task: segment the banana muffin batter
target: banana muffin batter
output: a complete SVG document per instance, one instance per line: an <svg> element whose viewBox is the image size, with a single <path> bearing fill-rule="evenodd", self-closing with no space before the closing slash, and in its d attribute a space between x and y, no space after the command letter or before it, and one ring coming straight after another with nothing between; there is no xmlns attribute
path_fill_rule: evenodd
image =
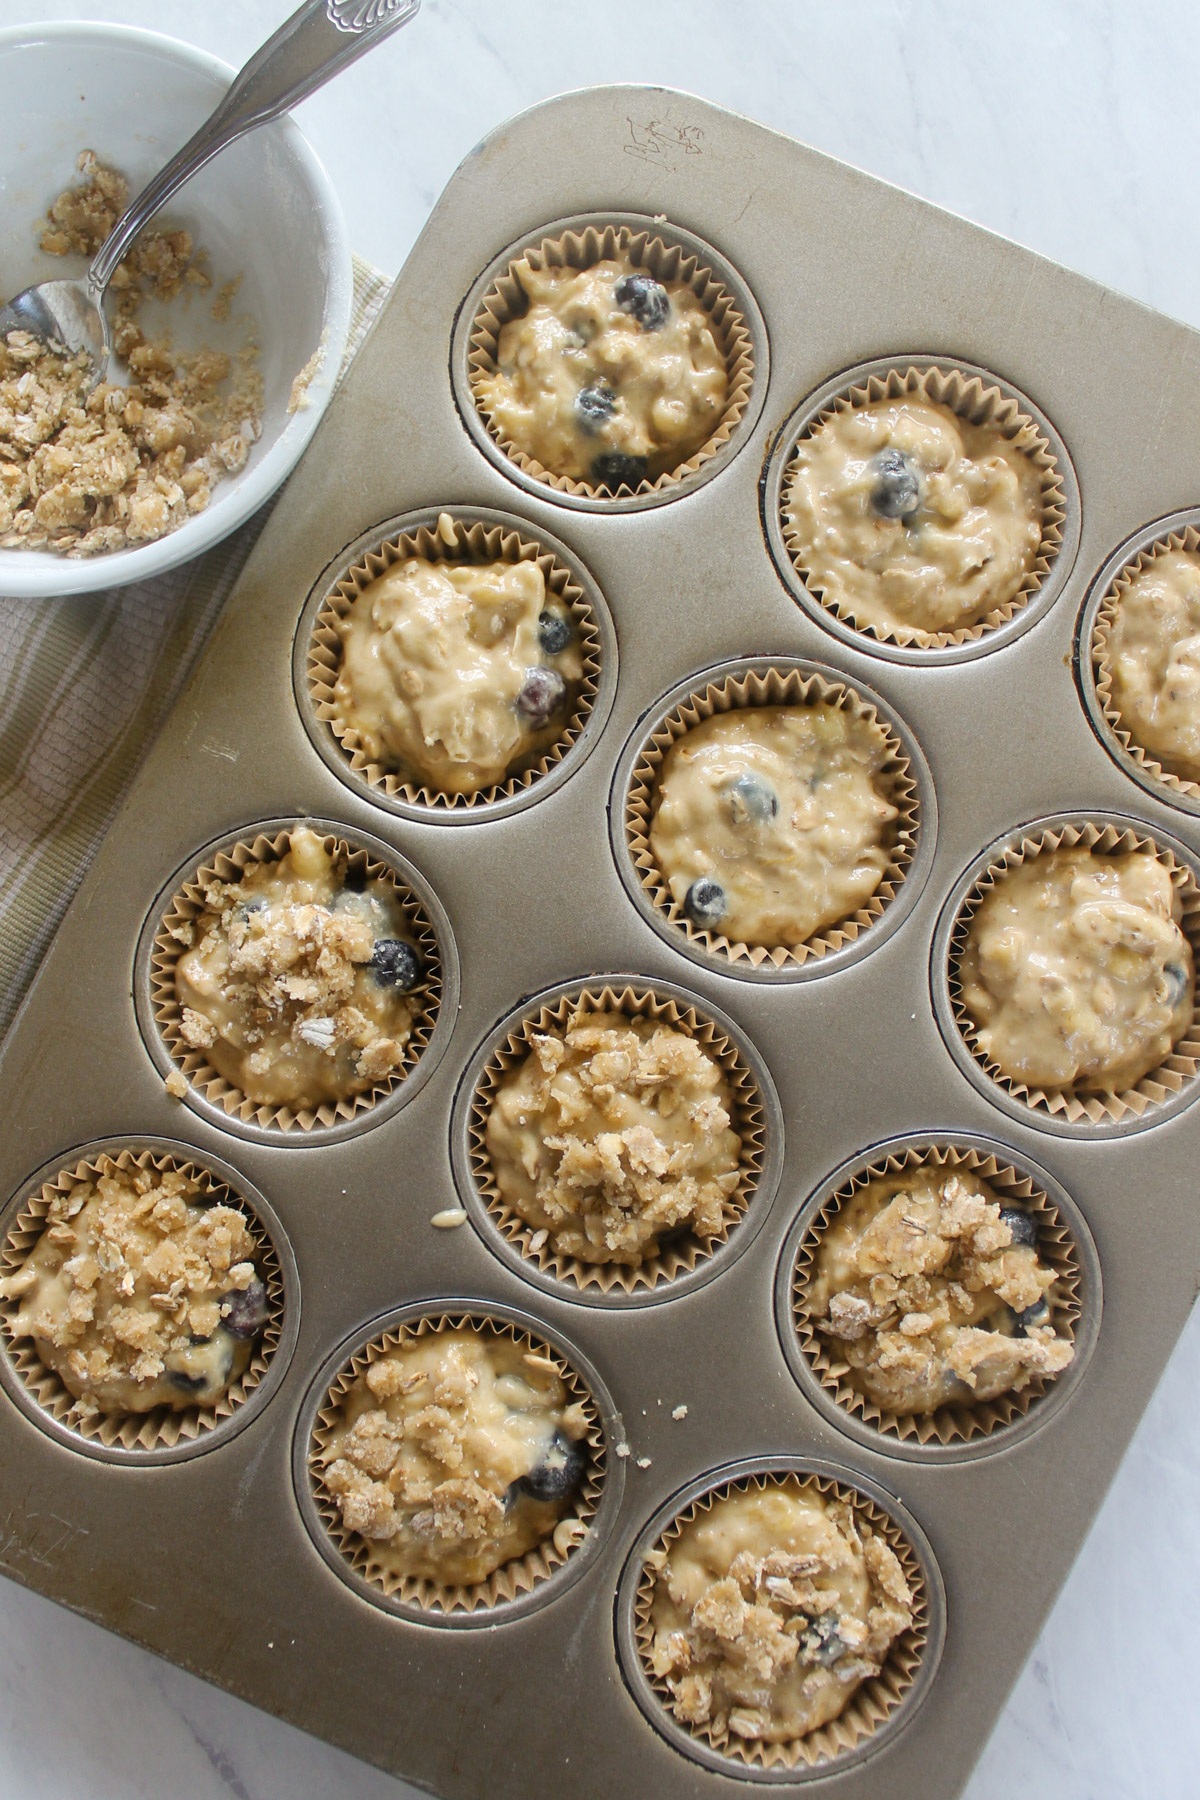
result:
<svg viewBox="0 0 1200 1800"><path fill-rule="evenodd" d="M1150 754L1166 771L1187 780L1200 781L1200 555L1194 552L1166 551L1155 556L1118 599L1107 645L1107 657L1112 671L1111 695L1122 725L1137 746Z"/></svg>
<svg viewBox="0 0 1200 1800"><path fill-rule="evenodd" d="M587 1472L586 1419L581 1405L571 1402L550 1355L481 1328L429 1334L375 1360L340 1401L340 1419L322 1455L324 1485L336 1499L345 1527L369 1542L373 1561L400 1575L433 1580L445 1587L476 1584L549 1538L572 1506Z"/></svg>
<svg viewBox="0 0 1200 1800"><path fill-rule="evenodd" d="M173 928L188 946L176 965L175 991L182 1007L181 1036L227 1081L254 1102L274 1105L315 1106L361 1093L401 1071L420 1002L413 995L425 978L421 958L410 936L397 890L387 880L367 880L341 856L333 857L310 827L293 830L287 854L275 862L249 864L238 881L211 880L204 889L205 909L193 922Z"/></svg>
<svg viewBox="0 0 1200 1800"><path fill-rule="evenodd" d="M1148 852L1105 855L1078 847L1036 856L1004 872L978 907L971 922L959 970L963 1004L976 1024L978 1048L1010 1079L1048 1090L1119 1091L1132 1087L1166 1059L1192 1020L1194 971L1191 948L1180 927L1182 907L1167 868Z"/></svg>
<svg viewBox="0 0 1200 1800"><path fill-rule="evenodd" d="M948 1403L982 1401L1025 1389L1034 1377L1057 1374L1073 1360L1072 1344L1057 1338L1052 1322L1057 1277L1039 1258L1037 1215L1021 1206L1004 1205L986 1183L973 1174L929 1166L871 1180L846 1203L822 1234L806 1296L807 1308L826 1347L850 1366L846 1380L881 1407L898 1416L929 1413Z"/></svg>
<svg viewBox="0 0 1200 1800"><path fill-rule="evenodd" d="M267 1291L255 1265L256 1249L244 1215L230 1206L210 1203L195 1183L173 1170L112 1168L53 1196L42 1233L20 1268L0 1279L0 1301L6 1303L5 1327L11 1339L32 1339L41 1362L58 1376L86 1414L143 1413L155 1408L211 1407L245 1372L269 1314Z"/></svg>
<svg viewBox="0 0 1200 1800"><path fill-rule="evenodd" d="M1036 561L1042 534L1041 476L1033 461L997 429L973 425L946 406L919 399L890 399L839 410L799 443L785 498L785 521L794 535L793 554L828 606L861 629L919 635L951 632L977 624L1014 599Z"/></svg>
<svg viewBox="0 0 1200 1800"><path fill-rule="evenodd" d="M341 622L342 657L334 691L341 720L356 732L369 759L443 792L473 794L499 783L547 749L562 734L584 672L577 628L567 605L547 596L544 576L536 562L453 563L413 557L396 564L362 590Z"/></svg>
<svg viewBox="0 0 1200 1800"><path fill-rule="evenodd" d="M720 1235L727 1226L726 1204L738 1187L741 1140L730 1124L733 1104L728 1081L718 1061L685 1033L645 1019L598 1011L582 1015L562 1033L537 1035L531 1054L501 1081L487 1118L486 1143L496 1185L504 1202L529 1224L548 1234L552 1250L585 1262L635 1266L656 1256L663 1236L688 1231L705 1240Z"/></svg>
<svg viewBox="0 0 1200 1800"><path fill-rule="evenodd" d="M880 772L892 754L879 728L828 703L738 709L713 715L680 738L666 755L659 778L649 843L674 899L694 925L750 945L793 948L862 908L876 891L889 864L897 809L884 795Z"/></svg>
<svg viewBox="0 0 1200 1800"><path fill-rule="evenodd" d="M501 438L548 471L616 493L674 471L708 442L723 416L729 384L726 361L709 316L693 290L683 282L661 283L623 257L603 261L583 271L565 267L536 270L525 261L518 265L519 282L528 299L527 310L501 327L494 369L475 377L475 397Z"/></svg>
<svg viewBox="0 0 1200 1800"><path fill-rule="evenodd" d="M676 1540L647 1559L658 1569L652 1612L651 1667L672 1692L671 1710L679 1720L720 1739L728 1732L741 1739L777 1743L797 1740L842 1714L860 1684L880 1673L893 1641L912 1624L912 1595L895 1552L852 1507L790 1477L784 1484L727 1495L685 1525Z"/></svg>

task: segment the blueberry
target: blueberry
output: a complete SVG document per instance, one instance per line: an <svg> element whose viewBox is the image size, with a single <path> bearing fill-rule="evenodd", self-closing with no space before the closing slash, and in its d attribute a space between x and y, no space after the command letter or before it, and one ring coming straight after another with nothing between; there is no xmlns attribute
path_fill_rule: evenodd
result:
<svg viewBox="0 0 1200 1800"><path fill-rule="evenodd" d="M266 1287L260 1280L254 1278L246 1289L234 1289L221 1298L221 1322L228 1333L235 1338L245 1340L258 1336L266 1324L270 1311Z"/></svg>
<svg viewBox="0 0 1200 1800"><path fill-rule="evenodd" d="M729 807L735 825L762 824L778 814L778 798L772 787L758 775L748 772L738 777L728 788Z"/></svg>
<svg viewBox="0 0 1200 1800"><path fill-rule="evenodd" d="M419 955L411 944L403 940L381 938L376 940L371 960L371 965L376 983L382 987L393 987L403 994L411 991L421 979L422 967Z"/></svg>
<svg viewBox="0 0 1200 1800"><path fill-rule="evenodd" d="M670 311L670 299L664 287L647 274L633 273L623 277L614 287L614 297L618 306L635 319L644 330L651 331L659 329L665 323Z"/></svg>
<svg viewBox="0 0 1200 1800"><path fill-rule="evenodd" d="M513 1486L536 1501L549 1502L565 1500L579 1485L583 1474L585 1458L583 1448L560 1431L555 1434L545 1460L519 1479Z"/></svg>
<svg viewBox="0 0 1200 1800"><path fill-rule="evenodd" d="M342 885L345 890L351 893L360 894L365 891L368 877L366 862L358 866L348 866L342 874Z"/></svg>
<svg viewBox="0 0 1200 1800"><path fill-rule="evenodd" d="M252 914L265 910L269 904L265 898L252 898L238 902L234 915L243 922Z"/></svg>
<svg viewBox="0 0 1200 1800"><path fill-rule="evenodd" d="M186 1393L197 1393L205 1389L209 1383L209 1377L205 1374L193 1374L183 1369L170 1368L166 1372L171 1385Z"/></svg>
<svg viewBox="0 0 1200 1800"><path fill-rule="evenodd" d="M1038 1239L1038 1225L1034 1215L1022 1208L1001 1206L998 1222L1009 1228L1012 1246L1036 1247Z"/></svg>
<svg viewBox="0 0 1200 1800"><path fill-rule="evenodd" d="M551 668L537 667L526 670L523 684L516 698L516 709L528 723L537 728L544 727L564 703L566 696L566 683L561 674Z"/></svg>
<svg viewBox="0 0 1200 1800"><path fill-rule="evenodd" d="M885 449L875 457L871 466L876 481L871 493L871 503L875 511L883 517L891 519L903 519L915 512L920 505L921 495L917 471L911 460L903 453L895 449Z"/></svg>
<svg viewBox="0 0 1200 1800"><path fill-rule="evenodd" d="M598 383L580 391L576 398L575 409L581 429L588 435L596 435L612 417L615 409L616 397L614 390L606 384Z"/></svg>
<svg viewBox="0 0 1200 1800"><path fill-rule="evenodd" d="M645 478L647 470L647 458L616 452L603 452L593 459L590 472L592 481L596 486L607 488L614 493L623 487L635 490Z"/></svg>
<svg viewBox="0 0 1200 1800"><path fill-rule="evenodd" d="M215 1364L212 1352L206 1350L202 1358L194 1363L191 1352L186 1349L174 1352L167 1359L165 1373L172 1386L185 1393L192 1394L215 1391L227 1381L232 1371L233 1361L232 1344L221 1345L221 1352ZM194 1340L206 1344L208 1340Z"/></svg>
<svg viewBox="0 0 1200 1800"><path fill-rule="evenodd" d="M805 1621L804 1628L799 1635L798 1642L802 1660L815 1663L826 1668L832 1667L846 1652L847 1646L838 1632L836 1616L827 1612Z"/></svg>
<svg viewBox="0 0 1200 1800"><path fill-rule="evenodd" d="M549 610L544 610L539 614L538 629L539 643L546 656L557 656L563 652L572 639L573 631L570 621L562 616Z"/></svg>
<svg viewBox="0 0 1200 1800"><path fill-rule="evenodd" d="M728 912L728 901L724 888L711 877L699 877L690 887L684 899L684 911L694 924L703 928L715 928Z"/></svg>
<svg viewBox="0 0 1200 1800"><path fill-rule="evenodd" d="M1029 1307L1021 1311L1014 1311L1014 1336L1024 1337L1030 1328L1046 1326L1050 1321L1050 1307L1044 1296Z"/></svg>
<svg viewBox="0 0 1200 1800"><path fill-rule="evenodd" d="M1177 1006L1188 992L1189 978L1185 968L1177 964L1169 963L1164 966L1163 973L1167 989L1167 1004L1173 1009Z"/></svg>

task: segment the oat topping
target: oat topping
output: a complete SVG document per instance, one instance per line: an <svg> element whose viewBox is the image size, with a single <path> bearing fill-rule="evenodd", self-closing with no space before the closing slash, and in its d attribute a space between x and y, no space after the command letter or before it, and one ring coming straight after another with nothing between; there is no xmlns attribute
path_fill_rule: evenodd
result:
<svg viewBox="0 0 1200 1800"><path fill-rule="evenodd" d="M881 1671L893 1641L912 1624L912 1596L895 1552L855 1509L791 1478L784 1484L725 1495L688 1522L669 1546L648 1558L657 1575L652 1610L651 1668L670 1690L672 1711L682 1723L705 1730L718 1744L730 1734L745 1740L784 1742L798 1739L844 1712L858 1686Z"/></svg>
<svg viewBox="0 0 1200 1800"><path fill-rule="evenodd" d="M530 1055L501 1081L488 1117L485 1139L501 1198L530 1224L546 1231L555 1251L584 1262L635 1265L656 1255L663 1237L688 1231L705 1240L720 1236L728 1224L727 1204L738 1187L740 1140L730 1123L733 1104L728 1081L717 1060L686 1034L667 1025L610 1012L580 1013L564 1032L538 1034Z"/></svg>
<svg viewBox="0 0 1200 1800"><path fill-rule="evenodd" d="M255 1262L256 1248L244 1214L225 1204L209 1204L202 1190L178 1171L108 1166L106 1171L53 1195L41 1236L19 1268L0 1279L5 1328L11 1339L32 1338L42 1363L58 1375L85 1413L141 1413L157 1407L212 1406L244 1373L268 1316L267 1293Z"/></svg>
<svg viewBox="0 0 1200 1800"><path fill-rule="evenodd" d="M822 1235L806 1297L808 1310L829 1350L849 1367L846 1379L883 1409L898 1416L928 1413L948 1403L970 1404L1024 1391L1035 1377L1055 1376L1073 1360L1073 1345L1057 1335L1052 1315L1058 1291L1056 1274L1039 1258L1037 1214L1001 1202L988 1184L973 1174L930 1166L871 1180L845 1204Z"/></svg>

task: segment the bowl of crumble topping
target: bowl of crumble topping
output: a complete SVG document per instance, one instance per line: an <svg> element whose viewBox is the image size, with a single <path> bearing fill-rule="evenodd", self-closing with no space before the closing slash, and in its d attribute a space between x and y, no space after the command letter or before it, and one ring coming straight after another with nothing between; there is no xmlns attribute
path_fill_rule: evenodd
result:
<svg viewBox="0 0 1200 1800"><path fill-rule="evenodd" d="M0 340L0 596L55 597L146 579L193 558L234 531L275 492L302 454L331 394L345 347L352 303L351 259L340 207L323 167L295 124L286 117L250 133L201 170L142 234L116 273L106 300L115 346L104 380L89 392L87 366L17 331ZM81 275L127 203L207 117L233 78L233 69L196 49L155 33L102 24L63 23L0 31L0 300L35 282Z"/></svg>

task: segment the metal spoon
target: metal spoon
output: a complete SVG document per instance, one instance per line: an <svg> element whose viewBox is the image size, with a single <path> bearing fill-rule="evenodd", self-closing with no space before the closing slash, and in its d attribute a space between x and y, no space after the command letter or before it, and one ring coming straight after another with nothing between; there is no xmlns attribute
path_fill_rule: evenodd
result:
<svg viewBox="0 0 1200 1800"><path fill-rule="evenodd" d="M291 108L416 15L421 0L306 0L241 70L211 116L133 201L104 242L83 279L46 281L24 290L0 310L0 340L13 330L22 330L69 353L86 352L93 361L87 385L93 388L105 373L112 345L102 299L113 274L136 236L181 187L227 145Z"/></svg>

